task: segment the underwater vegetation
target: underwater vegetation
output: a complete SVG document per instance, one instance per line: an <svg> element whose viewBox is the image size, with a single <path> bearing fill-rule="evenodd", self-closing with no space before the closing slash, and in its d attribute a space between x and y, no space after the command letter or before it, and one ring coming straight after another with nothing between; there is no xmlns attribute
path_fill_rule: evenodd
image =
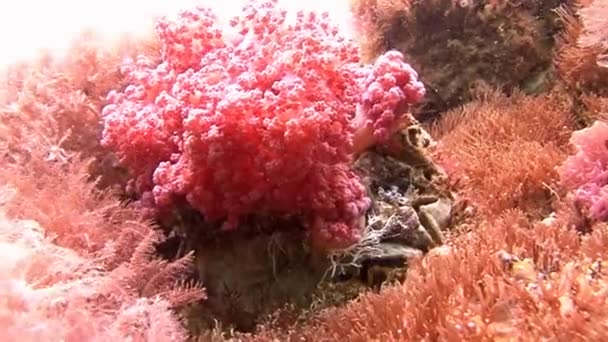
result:
<svg viewBox="0 0 608 342"><path fill-rule="evenodd" d="M505 0L362 0L352 2L361 43L363 60L370 61L384 51L394 49L403 53L420 75L427 88L428 95L421 111L431 116L472 100L476 91L487 89L500 89L508 94L516 88L532 94L543 90L552 79L552 66L555 35L561 27L554 9L567 1L555 0L546 1L532 0L511 1Z"/></svg>
<svg viewBox="0 0 608 342"><path fill-rule="evenodd" d="M396 0L353 0L351 8L358 39L346 39L326 14L309 10L290 17L277 0L251 0L224 26L210 8L196 7L157 19L150 35L129 35L110 41L89 30L76 38L65 57L49 54L8 66L0 74L0 256L0 340L13 341L277 341L369 341L602 340L608 338L608 248L608 1Z"/></svg>

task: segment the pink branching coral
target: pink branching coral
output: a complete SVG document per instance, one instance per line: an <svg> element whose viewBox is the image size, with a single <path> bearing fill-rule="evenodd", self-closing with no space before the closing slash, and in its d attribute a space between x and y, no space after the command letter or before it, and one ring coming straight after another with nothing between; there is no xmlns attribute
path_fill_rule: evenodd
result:
<svg viewBox="0 0 608 342"><path fill-rule="evenodd" d="M568 189L572 190L577 201L587 210L590 217L597 220L608 221L608 125L604 122L600 121L596 121L592 126L572 133L571 143L576 147L576 153L568 158L563 165L558 168L562 182Z"/></svg>
<svg viewBox="0 0 608 342"><path fill-rule="evenodd" d="M230 30L221 30L211 10L200 8L182 12L176 20L160 19L155 26L161 41L162 61L159 65L144 56L124 64L123 71L132 83L123 91L108 94L109 105L103 109L104 130L102 143L116 151L121 161L136 177L133 188L142 195L142 202L164 209L174 204L176 198L183 197L209 220L227 219L227 228L234 227L242 216L255 213L293 214L305 216L314 239L318 243L334 247L358 239L360 221L370 202L358 177L350 168L353 154L375 143L384 141L406 116L409 105L418 102L424 94L424 89L415 72L398 52L388 52L372 66L360 66L357 45L339 36L337 28L331 26L327 15L299 12L294 23L287 23L287 12L277 9L277 0L259 2L251 1L244 7L242 15L230 20Z"/></svg>

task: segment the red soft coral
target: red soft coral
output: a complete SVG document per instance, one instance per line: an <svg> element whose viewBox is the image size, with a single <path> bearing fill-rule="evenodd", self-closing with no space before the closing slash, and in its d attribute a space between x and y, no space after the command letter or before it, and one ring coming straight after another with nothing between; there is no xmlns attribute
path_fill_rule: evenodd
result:
<svg viewBox="0 0 608 342"><path fill-rule="evenodd" d="M573 133L571 142L576 148L576 154L570 156L562 166L558 169L562 183L568 188L574 191L575 198L588 210L589 216L595 219L604 221L608 220L608 124L601 121L596 121L592 126Z"/></svg>
<svg viewBox="0 0 608 342"><path fill-rule="evenodd" d="M356 130L374 132L357 148L385 138L411 104L419 100L424 92L416 74L399 53L389 53L371 67L359 66L356 44L343 40L329 23L327 15L299 12L294 25L287 23L286 12L276 8L277 0L259 2L252 1L243 8L243 14L229 21L233 33L226 35L215 26L215 19L209 10L200 8L182 12L176 21L161 19L156 25L162 44L163 62L157 66L144 57L127 63L123 69L133 83L122 92L112 92L103 113L105 128L102 143L113 148L137 178L134 188L141 193L143 200L162 208L172 205L176 197L183 197L210 220L228 218L228 227L233 227L241 216L256 213L301 214L310 218L314 235L334 246L352 242L358 238L359 220L370 204L360 180L349 167L353 150L353 135ZM352 121L358 106L358 120Z"/></svg>

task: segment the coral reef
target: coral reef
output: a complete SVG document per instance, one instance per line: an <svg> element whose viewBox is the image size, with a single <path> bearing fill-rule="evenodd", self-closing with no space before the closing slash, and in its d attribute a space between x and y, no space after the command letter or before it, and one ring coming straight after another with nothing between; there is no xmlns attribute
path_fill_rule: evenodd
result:
<svg viewBox="0 0 608 342"><path fill-rule="evenodd" d="M122 37L110 42L89 31L78 37L63 57L48 54L7 68L0 73L0 255L6 259L0 267L0 340L264 341L275 340L351 341L468 340L606 340L606 306L608 122L607 0L548 1L356 0L352 7L360 41L345 40L326 14L283 11L276 0L251 0L224 27L209 9L198 7L158 19L150 36ZM434 122L425 122L427 112L440 113Z"/></svg>

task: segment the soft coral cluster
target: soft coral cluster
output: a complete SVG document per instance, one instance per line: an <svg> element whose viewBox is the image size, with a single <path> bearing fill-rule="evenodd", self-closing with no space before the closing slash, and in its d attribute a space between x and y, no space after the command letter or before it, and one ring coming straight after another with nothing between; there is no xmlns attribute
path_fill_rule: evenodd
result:
<svg viewBox="0 0 608 342"><path fill-rule="evenodd" d="M377 142L385 142L397 129L401 128L399 121L407 122L409 117L403 117L402 113L407 112L410 105L419 102L424 95L424 85L415 79L417 73L408 65L403 63L403 55L396 51L390 51L378 57L374 64L363 69L368 73L362 80L362 92L356 115L353 121L356 132L353 151L361 151Z"/></svg>
<svg viewBox="0 0 608 342"><path fill-rule="evenodd" d="M327 15L299 12L294 23L288 23L286 12L277 8L277 1L250 1L243 9L242 15L229 21L232 32L221 31L211 10L200 8L182 12L176 20L160 19L156 26L162 46L162 62L157 64L143 56L126 63L123 69L132 83L123 91L109 93L109 103L103 110L104 127L103 144L112 148L136 177L133 188L143 196L141 201L164 209L173 205L176 198L183 197L210 220L227 219L227 227L234 227L242 216L257 213L300 214L307 217L314 240L321 245L337 247L358 239L360 220L370 204L363 186L349 165L356 150L384 140L405 116L410 104L418 102L425 92L415 73L398 52L389 52L373 66L359 66L356 45L339 36L337 28L331 27Z"/></svg>
<svg viewBox="0 0 608 342"><path fill-rule="evenodd" d="M587 210L590 217L596 220L608 221L608 124L601 121L596 121L592 126L573 133L572 135L571 142L576 148L576 153L568 158L563 165L558 168L561 180L563 185L572 191L577 201Z"/></svg>

